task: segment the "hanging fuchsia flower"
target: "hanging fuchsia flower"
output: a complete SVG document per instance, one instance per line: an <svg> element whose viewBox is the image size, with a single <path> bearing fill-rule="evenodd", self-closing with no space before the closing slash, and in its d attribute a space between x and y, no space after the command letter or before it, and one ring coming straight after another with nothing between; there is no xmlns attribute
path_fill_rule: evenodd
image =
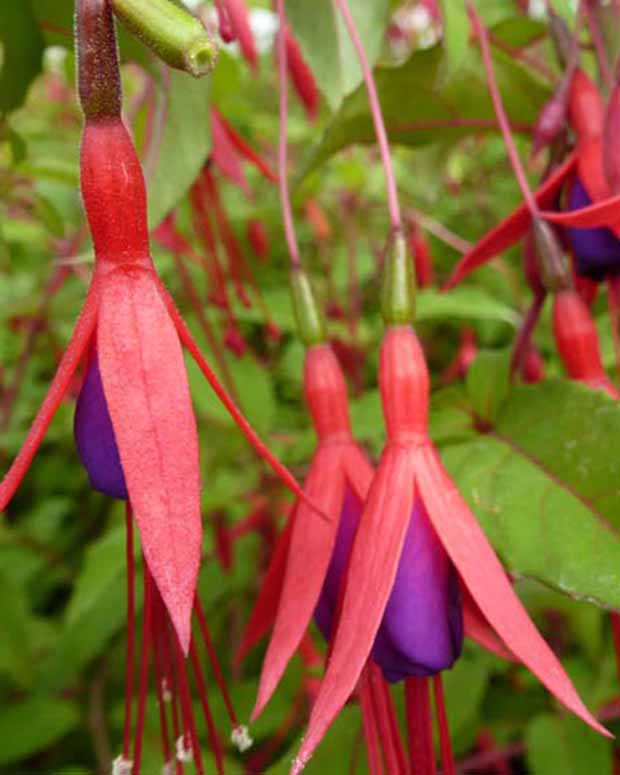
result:
<svg viewBox="0 0 620 775"><path fill-rule="evenodd" d="M189 648L191 614L201 553L200 478L197 432L181 345L186 345L217 395L256 449L302 499L306 497L286 468L276 461L255 434L204 359L188 329L156 273L149 251L144 178L135 149L121 118L121 91L114 29L110 9L104 0L79 0L77 16L80 100L86 117L80 155L82 195L94 245L95 267L86 301L66 351L19 454L0 485L0 511L6 507L18 487L80 362L86 357L88 365L76 420L76 441L94 487L117 497L128 495L139 527L144 555L186 653Z"/></svg>
<svg viewBox="0 0 620 775"><path fill-rule="evenodd" d="M417 539L431 547L430 579L440 588L424 593L439 601L439 625L436 636L427 631L429 653L416 666L422 676L443 669L458 651L458 619L453 610L457 599L451 581L452 566L456 570L460 587L473 598L482 616L512 653L523 662L564 705L602 734L608 734L585 707L559 662L538 632L515 593L506 574L478 523L445 471L428 435L429 376L421 346L411 326L412 298L404 283L410 265L403 238L398 235L385 268L384 316L388 325L381 349L379 379L387 437L387 441L362 512L348 562L326 673L311 715L308 730L291 772L300 772L344 703L353 691L369 656L376 654L377 640L395 587L401 583L401 558L411 550L410 528L412 520L424 537ZM408 632L418 628L413 600L399 601L410 621L392 626L390 646L400 646ZM412 667L395 658L392 676L399 677ZM415 575L418 571L408 568L406 572Z"/></svg>

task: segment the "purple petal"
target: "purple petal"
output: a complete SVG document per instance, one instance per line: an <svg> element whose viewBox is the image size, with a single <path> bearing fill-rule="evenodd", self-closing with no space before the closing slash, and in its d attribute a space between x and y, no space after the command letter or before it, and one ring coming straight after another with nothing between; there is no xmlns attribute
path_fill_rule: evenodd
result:
<svg viewBox="0 0 620 775"><path fill-rule="evenodd" d="M387 681L399 681L408 676L428 676L450 667L461 653L463 639L463 624L457 573L437 537L421 502L417 501L412 513L394 585L372 651L373 660L380 665ZM326 640L330 638L334 614L337 609L341 581L346 573L346 567L362 508L360 500L347 487L334 551L315 613L315 620Z"/></svg>
<svg viewBox="0 0 620 775"><path fill-rule="evenodd" d="M611 230L604 227L582 229L567 227L566 231L576 258L576 267L579 274L597 280L602 280L607 274L620 272L620 241ZM580 180L576 177L569 194L568 209L572 211L590 205L591 201Z"/></svg>
<svg viewBox="0 0 620 775"><path fill-rule="evenodd" d="M431 675L451 667L461 652L463 640L462 614L457 574L432 526L421 501L417 500L413 509L395 581L372 652L373 659L382 667L385 678L390 681L397 681L409 676Z"/></svg>
<svg viewBox="0 0 620 775"><path fill-rule="evenodd" d="M345 493L335 545L330 563L323 585L320 597L315 610L315 620L325 639L329 642L332 626L332 618L337 606L341 581L344 575L350 552L362 509L362 503L348 485L345 488Z"/></svg>
<svg viewBox="0 0 620 775"><path fill-rule="evenodd" d="M105 398L96 353L93 353L89 361L88 368L77 403L74 421L74 435L80 459L86 469L93 488L111 497L126 500L128 495L118 450L110 417Z"/></svg>

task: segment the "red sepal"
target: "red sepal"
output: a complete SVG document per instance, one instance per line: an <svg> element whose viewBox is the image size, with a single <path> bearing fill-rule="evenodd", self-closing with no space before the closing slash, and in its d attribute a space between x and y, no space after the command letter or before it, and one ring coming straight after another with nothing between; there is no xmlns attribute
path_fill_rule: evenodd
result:
<svg viewBox="0 0 620 775"><path fill-rule="evenodd" d="M88 350L90 341L96 326L98 303L98 283L93 282L70 340L59 364L51 384L18 454L0 484L0 511L4 510L14 495L27 471L34 456L43 439L56 410L70 385L74 374L81 359Z"/></svg>
<svg viewBox="0 0 620 775"><path fill-rule="evenodd" d="M532 622L512 587L501 564L474 516L445 471L437 453L429 442L418 450L415 462L421 497L430 519L443 545L483 615L505 644L539 679L559 701L598 732L608 737L612 736L585 707L564 669Z"/></svg>
<svg viewBox="0 0 620 775"><path fill-rule="evenodd" d="M506 218L479 240L473 248L460 259L451 275L443 286L443 290L448 290L456 285L472 272L523 238L530 226L531 217L526 205L522 204ZM566 178L571 172L577 161L577 155L573 152L547 179L535 193L536 202L543 210L552 206L558 193Z"/></svg>
<svg viewBox="0 0 620 775"><path fill-rule="evenodd" d="M291 774L301 771L337 714L353 691L372 648L394 581L414 502L414 476L415 454L412 448L395 443L386 446L370 490L351 552L340 613L326 673L312 711L307 732L298 755L293 763Z"/></svg>
<svg viewBox="0 0 620 775"><path fill-rule="evenodd" d="M335 518L329 522L317 520L312 510L300 503L297 508L286 565L286 570L273 632L263 663L257 698L251 717L254 721L260 714L272 695L289 661L295 652L312 618L330 562L338 529L339 519ZM318 449L313 459L304 487L305 493L327 513L339 516L344 498L345 481L339 458L338 445L328 445Z"/></svg>
<svg viewBox="0 0 620 775"><path fill-rule="evenodd" d="M131 504L139 527L142 546L149 568L172 620L184 653L188 654L191 632L191 619L201 554L202 535L198 438L183 355L178 336L158 290L154 273L140 265L130 269L107 272L102 279L97 338L99 364L106 402L109 410Z"/></svg>

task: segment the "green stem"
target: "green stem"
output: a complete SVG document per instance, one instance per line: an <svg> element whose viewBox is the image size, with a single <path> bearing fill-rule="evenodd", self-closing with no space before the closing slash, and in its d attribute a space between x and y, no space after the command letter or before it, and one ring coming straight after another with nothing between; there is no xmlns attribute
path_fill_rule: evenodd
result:
<svg viewBox="0 0 620 775"><path fill-rule="evenodd" d="M160 58L170 66L188 72L196 77L200 77L212 71L217 57L217 46L207 33L199 20L186 10L170 0L109 0L115 14L125 26Z"/></svg>
<svg viewBox="0 0 620 775"><path fill-rule="evenodd" d="M308 276L301 268L293 267L290 276L290 283L293 300L293 307L299 335L301 340L307 347L324 342L326 337L323 321L319 308L316 302Z"/></svg>

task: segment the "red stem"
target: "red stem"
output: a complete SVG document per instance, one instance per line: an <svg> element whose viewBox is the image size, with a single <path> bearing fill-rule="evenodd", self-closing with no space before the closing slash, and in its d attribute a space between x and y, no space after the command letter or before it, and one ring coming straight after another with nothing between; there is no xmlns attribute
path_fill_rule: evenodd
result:
<svg viewBox="0 0 620 775"><path fill-rule="evenodd" d="M17 456L0 484L0 511L4 510L22 481L56 411L70 384L81 358L87 350L96 325L97 309L98 303L96 281L93 281L84 306L76 324L74 331L60 362L46 396L42 403Z"/></svg>
<svg viewBox="0 0 620 775"><path fill-rule="evenodd" d="M151 575L145 560L143 560L143 574L144 594L142 639L140 661L140 672L138 694L138 703L134 747L133 766L132 770L135 774L139 775L140 771L144 730L145 710L148 688L148 668L151 636L152 632L153 586Z"/></svg>
<svg viewBox="0 0 620 775"><path fill-rule="evenodd" d="M127 574L127 638L126 661L125 708L123 739L123 758L128 761L130 757L132 711L132 703L134 683L135 622L135 570L133 524L133 517L131 505L128 500L126 507L126 552Z"/></svg>
<svg viewBox="0 0 620 775"><path fill-rule="evenodd" d="M391 156L383 117L374 77L365 50L346 0L334 0L342 15L361 67L368 94L369 103L382 160L385 175L388 206L392 228L396 231L402 229L402 221ZM281 4L283 0L278 0Z"/></svg>
<svg viewBox="0 0 620 775"><path fill-rule="evenodd" d="M441 674L433 675L433 683L436 715L439 731L439 737L443 775L455 775L456 771L449 730L448 722L446 712L444 695Z"/></svg>
<svg viewBox="0 0 620 775"><path fill-rule="evenodd" d="M405 680L406 713L409 741L409 748L410 770L411 775L436 775L436 766L433 742L432 725L428 679L424 678L410 677Z"/></svg>
<svg viewBox="0 0 620 775"><path fill-rule="evenodd" d="M219 775L224 775L223 753L222 748L208 700L207 688L202 673L194 642L190 642L190 656L194 671L200 702L202 707L211 746L215 759L216 767Z"/></svg>
<svg viewBox="0 0 620 775"><path fill-rule="evenodd" d="M201 633L211 666L222 695L230 720L234 727L238 726L239 722L230 697L221 668L208 628L206 619L202 605L198 596L195 597L195 612L197 616Z"/></svg>
<svg viewBox="0 0 620 775"><path fill-rule="evenodd" d="M359 697L362 715L364 738L366 743L368 764L371 775L383 775L384 771L379 738L370 683L369 665L367 664L360 681L359 688Z"/></svg>
<svg viewBox="0 0 620 775"><path fill-rule="evenodd" d="M539 214L539 208L531 191L514 142L508 119L505 112L493 68L487 31L482 23L472 0L466 0L468 10L470 14L475 33L479 40L485 73L490 94L498 122L500 126L510 161L524 200L532 218L537 218Z"/></svg>
<svg viewBox="0 0 620 775"><path fill-rule="evenodd" d="M278 160L278 181L285 234L288 248L291 266L298 269L301 267L300 254L295 232L288 184L287 133L288 107L288 89L286 39L286 18L284 10L284 0L277 0L276 7L279 20L279 30L277 38L278 64L278 74L280 93L279 117Z"/></svg>

